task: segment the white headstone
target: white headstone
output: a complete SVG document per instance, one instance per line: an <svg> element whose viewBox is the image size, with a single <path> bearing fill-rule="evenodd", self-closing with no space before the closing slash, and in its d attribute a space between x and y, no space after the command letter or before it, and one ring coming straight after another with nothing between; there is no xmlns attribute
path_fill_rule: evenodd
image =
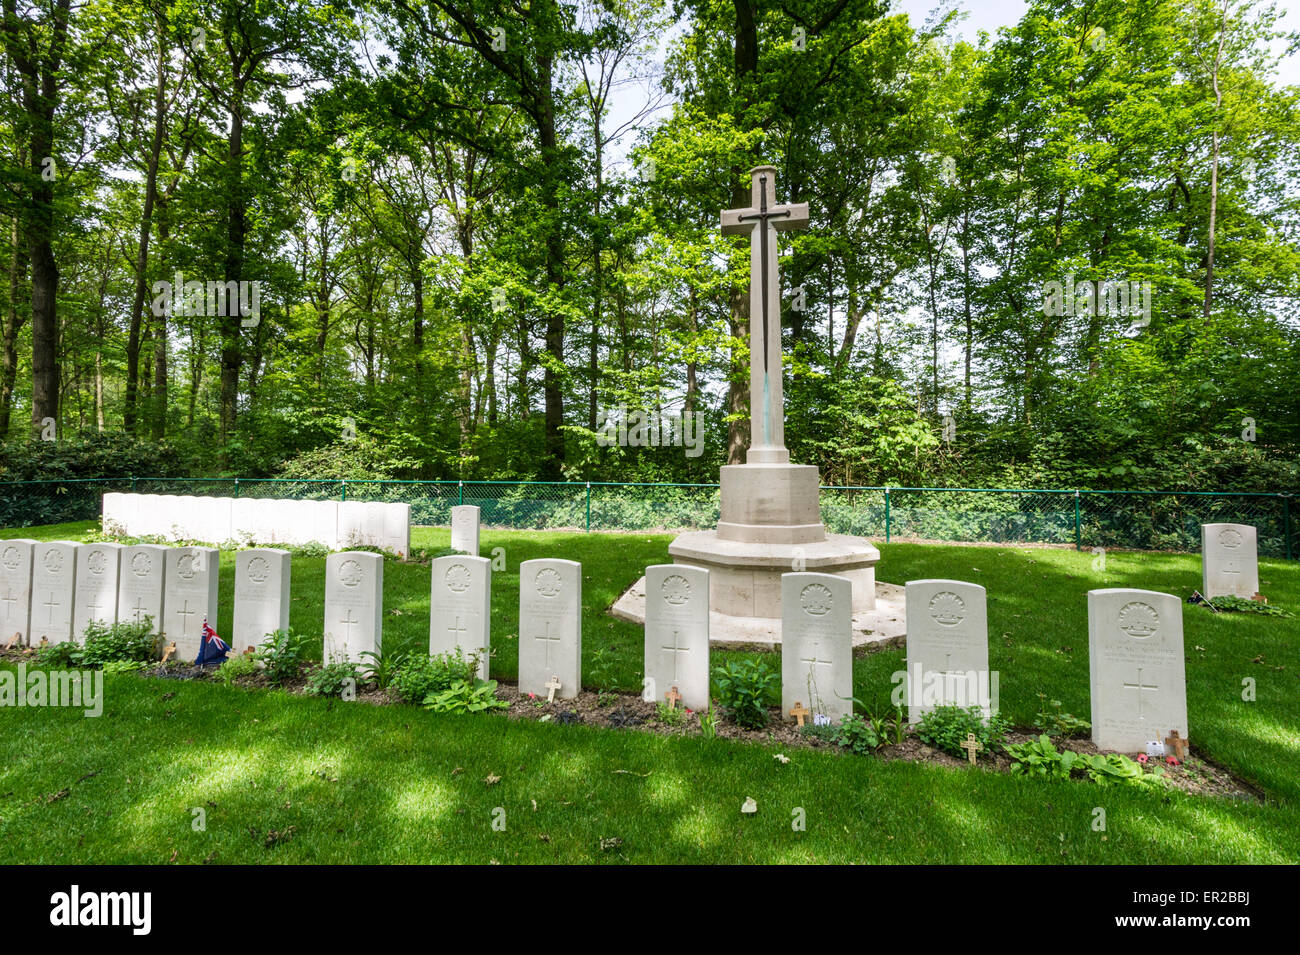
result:
<svg viewBox="0 0 1300 955"><path fill-rule="evenodd" d="M30 645L39 645L43 638L52 644L71 640L74 608L77 543L66 541L38 542L34 547L31 607Z"/></svg>
<svg viewBox="0 0 1300 955"><path fill-rule="evenodd" d="M77 564L74 609L74 636L80 642L84 642L88 624L94 621L111 626L117 622L117 603L122 545L109 543L80 544L77 551Z"/></svg>
<svg viewBox="0 0 1300 955"><path fill-rule="evenodd" d="M1148 741L1165 739L1176 729L1184 740L1188 735L1181 600L1173 595L1142 590L1116 588L1088 591L1092 740L1101 749L1130 753L1143 752Z"/></svg>
<svg viewBox="0 0 1300 955"><path fill-rule="evenodd" d="M324 660L325 664L347 661L362 664L364 652L382 652L383 578L383 558L375 553L346 551L327 555L326 566L324 626Z"/></svg>
<svg viewBox="0 0 1300 955"><path fill-rule="evenodd" d="M198 519L198 497L191 495L162 495L166 507L167 521L165 536L168 540L175 541L192 540L197 539Z"/></svg>
<svg viewBox="0 0 1300 955"><path fill-rule="evenodd" d="M230 644L234 654L241 654L250 646L256 647L262 643L266 635L289 627L291 569L291 555L287 550L258 548L236 552L233 620Z"/></svg>
<svg viewBox="0 0 1300 955"><path fill-rule="evenodd" d="M822 714L834 722L852 711L852 584L846 577L816 573L790 573L782 575L782 715L788 717L796 703L801 703L815 715Z"/></svg>
<svg viewBox="0 0 1300 955"><path fill-rule="evenodd" d="M366 530L366 502L345 501L338 504L338 546L347 547L370 546L372 543Z"/></svg>
<svg viewBox="0 0 1300 955"><path fill-rule="evenodd" d="M1235 596L1249 600L1259 589L1256 528L1249 525L1224 523L1202 525L1203 596L1210 598L1218 596Z"/></svg>
<svg viewBox="0 0 1300 955"><path fill-rule="evenodd" d="M257 511L261 499L253 498L238 498L232 502L231 511L231 540L240 543L251 543L258 542L258 537L261 530L259 518Z"/></svg>
<svg viewBox="0 0 1300 955"><path fill-rule="evenodd" d="M937 706L981 707L987 719L992 713L988 650L986 592L982 586L956 580L926 579L908 582L905 589L907 632L906 641L908 709L908 722L915 723Z"/></svg>
<svg viewBox="0 0 1300 955"><path fill-rule="evenodd" d="M166 558L169 548L159 545L144 544L125 546L121 552L118 591L118 620L135 624L147 618L151 618L154 634L161 632L163 625L163 611Z"/></svg>
<svg viewBox="0 0 1300 955"><path fill-rule="evenodd" d="M459 505L451 507L451 549L477 557L479 553L479 540L480 508L473 505Z"/></svg>
<svg viewBox="0 0 1300 955"><path fill-rule="evenodd" d="M306 503L312 516L309 536L310 542L320 544L332 549L340 546L338 530L338 511L340 502L331 500L313 500Z"/></svg>
<svg viewBox="0 0 1300 955"><path fill-rule="evenodd" d="M644 632L644 671L643 698L663 703L666 695L675 685L685 707L701 711L709 708L709 572L701 568L674 564L650 565L646 571L646 612Z"/></svg>
<svg viewBox="0 0 1300 955"><path fill-rule="evenodd" d="M163 636L165 641L177 643L177 661L192 663L197 659L201 647L202 627L205 620L216 630L218 613L219 549L195 546L168 548L165 554L165 591L163 613Z"/></svg>
<svg viewBox="0 0 1300 955"><path fill-rule="evenodd" d="M112 534L122 532L125 528L123 509L125 502L129 496L119 492L103 492L101 500L101 531L106 534Z"/></svg>
<svg viewBox="0 0 1300 955"><path fill-rule="evenodd" d="M226 497L200 497L198 501L198 525L199 539L207 543L218 544L226 543L232 539L232 512L234 499Z"/></svg>
<svg viewBox="0 0 1300 955"><path fill-rule="evenodd" d="M545 696L549 692L545 685L554 675L561 682L556 697L570 699L577 697L581 687L581 564L568 560L543 558L524 561L520 566L519 692Z"/></svg>
<svg viewBox="0 0 1300 955"><path fill-rule="evenodd" d="M410 504L402 502L390 502L386 506L381 547L385 550L396 554L405 559L411 555L410 536Z"/></svg>
<svg viewBox="0 0 1300 955"><path fill-rule="evenodd" d="M431 607L429 649L431 655L441 654L459 647L467 658L476 652L480 652L479 678L486 680L489 672L491 560L455 554L432 560L431 585Z"/></svg>
<svg viewBox="0 0 1300 955"><path fill-rule="evenodd" d="M33 554L38 542L28 539L0 540L0 646L6 644L15 634L19 635L18 645L28 645L29 639Z"/></svg>

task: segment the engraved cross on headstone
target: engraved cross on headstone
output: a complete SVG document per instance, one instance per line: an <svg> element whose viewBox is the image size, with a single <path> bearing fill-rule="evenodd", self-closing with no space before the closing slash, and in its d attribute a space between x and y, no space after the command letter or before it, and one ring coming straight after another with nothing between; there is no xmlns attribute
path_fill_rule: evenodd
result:
<svg viewBox="0 0 1300 955"><path fill-rule="evenodd" d="M188 608L188 600L185 600L182 609L176 611L177 615L181 618L181 631L183 635L188 634L192 625L192 621L189 618L195 615L197 611Z"/></svg>
<svg viewBox="0 0 1300 955"><path fill-rule="evenodd" d="M774 233L807 226L809 219L807 203L775 204L775 167L759 166L752 169L752 203L751 207L721 211L722 234L749 234L751 241L750 315L750 399L751 439L746 461L750 463L789 463L789 454L784 445L780 306L781 292L778 274L777 241Z"/></svg>
<svg viewBox="0 0 1300 955"><path fill-rule="evenodd" d="M543 641L546 651L545 664L549 669L550 663L550 652L552 644L560 641L560 636L551 636L549 633L549 619L545 623L545 635L537 635L533 639Z"/></svg>
<svg viewBox="0 0 1300 955"><path fill-rule="evenodd" d="M1159 689L1158 685L1152 684L1143 684L1142 679L1142 674L1143 668L1139 667L1138 670L1137 681L1134 683L1124 683L1123 687L1127 689L1133 689L1137 691L1138 713L1139 720L1145 720L1142 711L1142 698L1141 694L1143 690L1154 691Z"/></svg>
<svg viewBox="0 0 1300 955"><path fill-rule="evenodd" d="M52 591L44 605L49 609L49 618L47 622L51 625L53 622L53 617L54 609L62 604L55 600L55 595Z"/></svg>
<svg viewBox="0 0 1300 955"><path fill-rule="evenodd" d="M466 628L460 625L459 616L458 614L455 618L455 625L448 628L448 632L455 635L453 638L458 644L460 639L459 635L468 632Z"/></svg>
<svg viewBox="0 0 1300 955"><path fill-rule="evenodd" d="M17 602L17 597L12 594L12 586L6 590L6 595L0 599L8 603L7 613L12 613L14 609L13 604Z"/></svg>
<svg viewBox="0 0 1300 955"><path fill-rule="evenodd" d="M136 604L132 609L134 613L135 622L139 623L143 618L146 608L142 597L138 597Z"/></svg>
<svg viewBox="0 0 1300 955"><path fill-rule="evenodd" d="M674 630L672 645L661 647L661 650L671 652L674 666L673 671L673 680L679 680L679 671L678 664L679 658L678 654L683 653L689 653L689 648L679 646L679 631Z"/></svg>

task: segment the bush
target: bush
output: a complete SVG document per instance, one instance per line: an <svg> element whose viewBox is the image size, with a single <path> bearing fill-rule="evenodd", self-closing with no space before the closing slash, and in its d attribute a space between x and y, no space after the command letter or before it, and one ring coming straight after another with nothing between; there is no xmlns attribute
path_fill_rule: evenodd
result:
<svg viewBox="0 0 1300 955"><path fill-rule="evenodd" d="M256 649L254 659L263 666L268 682L275 687L297 677L303 663L307 646L306 638L297 634L291 629L279 630L267 635L267 639Z"/></svg>
<svg viewBox="0 0 1300 955"><path fill-rule="evenodd" d="M424 707L434 712L449 713L473 713L508 708L508 703L496 697L496 681L475 680L457 680L449 686L436 692L431 693L424 699Z"/></svg>
<svg viewBox="0 0 1300 955"><path fill-rule="evenodd" d="M55 668L72 668L80 663L80 646L72 640L42 646L37 649L36 661L39 666Z"/></svg>
<svg viewBox="0 0 1300 955"><path fill-rule="evenodd" d="M215 677L227 685L231 685L241 678L250 676L258 671L257 660L250 654L242 654L228 657L216 670Z"/></svg>
<svg viewBox="0 0 1300 955"><path fill-rule="evenodd" d="M996 715L986 721L980 707L975 706L965 709L955 706L940 706L925 715L916 728L916 735L926 743L959 758L967 759L966 751L960 747L971 733L983 746L977 753L989 755L994 748L1002 745L1009 725L1003 717Z"/></svg>
<svg viewBox="0 0 1300 955"><path fill-rule="evenodd" d="M399 661L394 669L390 685L400 699L408 703L424 703L430 695L440 693L449 689L458 682L474 683L481 658L477 652L466 659L458 648L439 655L413 654Z"/></svg>
<svg viewBox="0 0 1300 955"><path fill-rule="evenodd" d="M830 740L837 745L850 751L857 755L867 755L881 747L885 741L877 731L873 723L856 714L846 714L830 736Z"/></svg>
<svg viewBox="0 0 1300 955"><path fill-rule="evenodd" d="M312 673L306 681L305 691L308 695L341 698L349 688L354 694L359 676L358 667L350 662L336 662L324 666Z"/></svg>
<svg viewBox="0 0 1300 955"><path fill-rule="evenodd" d="M95 620L88 624L86 630L86 638L77 655L81 664L89 666L100 666L112 662L134 661L144 663L152 662L157 656L157 639L153 632L153 622L148 616L136 623L117 623L109 626Z"/></svg>
<svg viewBox="0 0 1300 955"><path fill-rule="evenodd" d="M778 676L763 663L752 659L731 663L724 667L715 668L713 675L718 688L719 702L734 722L743 727L760 728L768 723L767 705L768 697L778 686Z"/></svg>

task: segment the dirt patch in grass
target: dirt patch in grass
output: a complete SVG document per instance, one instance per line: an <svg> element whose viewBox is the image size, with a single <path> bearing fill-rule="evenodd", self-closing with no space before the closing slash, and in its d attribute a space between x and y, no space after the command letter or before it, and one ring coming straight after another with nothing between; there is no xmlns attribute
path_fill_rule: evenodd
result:
<svg viewBox="0 0 1300 955"><path fill-rule="evenodd" d="M520 693L514 683L498 682L497 696L509 706L497 713L508 719L595 727L611 731L639 731L671 736L698 736L704 734L700 713L682 707L670 713L634 694L582 690L575 698L548 702L546 697ZM1192 745L1188 758L1173 765L1159 759L1167 783L1172 787L1193 794L1257 802L1263 798L1259 790L1202 756ZM766 726L748 729L733 722L720 710L713 732L717 739L772 745L777 749L817 749L841 751L835 744L781 718L780 708L770 707ZM979 754L976 766L931 746L908 730L900 743L885 745L875 751L875 758L931 764L950 768L1010 773L1013 760L1002 750ZM214 680L216 668L204 668L181 662L170 662L139 671L140 676L165 681ZM392 691L364 684L358 687L356 701L376 705L403 705ZM1090 740L1055 738L1054 746L1083 754L1102 753ZM237 678L232 685L248 689L271 688L263 672ZM1007 732L1006 743L1013 745L1036 739L1041 731L1030 728L1017 728ZM284 691L303 695L311 668L305 668L300 676L279 686ZM0 653L6 662L34 661L35 651L17 648Z"/></svg>

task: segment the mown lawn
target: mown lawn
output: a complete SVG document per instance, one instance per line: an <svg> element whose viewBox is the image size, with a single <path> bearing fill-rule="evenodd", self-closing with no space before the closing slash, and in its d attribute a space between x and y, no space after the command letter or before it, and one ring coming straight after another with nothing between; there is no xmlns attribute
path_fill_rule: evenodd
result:
<svg viewBox="0 0 1300 955"><path fill-rule="evenodd" d="M481 717L438 716L411 707L378 707L127 676L109 677L105 716L89 720L72 710L0 709L0 862L420 862L424 861L949 862L1235 863L1300 862L1300 621L1210 613L1185 607L1190 733L1195 749L1263 790L1265 805L1013 777L796 749L782 765L772 747ZM1199 557L1111 551L1103 574L1086 551L896 544L881 545L883 581L945 576L981 582L989 590L990 665L1001 673L1001 708L1017 725L1031 723L1043 691L1086 718L1089 707L1085 592L1099 586L1137 586L1184 595L1200 584ZM503 547L507 570L494 574L494 676L510 680L516 672L518 563L535 556L565 556L584 564L584 683L634 692L640 686L640 630L602 612L648 564L665 560L669 536L484 532L483 554ZM403 650L427 647L428 567L390 562L386 567L385 648ZM321 633L324 559L294 557L293 627L305 633ZM903 667L902 651L885 651L855 661L855 694L875 713L889 709L890 675ZM1300 565L1265 560L1260 587L1279 605L1300 609ZM0 536L77 539L91 524L5 531ZM230 627L233 554L225 554L219 631ZM433 549L447 546L447 530L418 529L413 544ZM738 804L747 795L760 803L757 817L741 817ZM1245 678L1256 680L1255 702L1241 700ZM796 807L806 812L806 832L791 828ZM1106 832L1091 828L1098 806L1106 810ZM194 809L206 810L206 831L193 830ZM504 810L505 831L492 828L496 809ZM600 839L623 840L602 852Z"/></svg>

